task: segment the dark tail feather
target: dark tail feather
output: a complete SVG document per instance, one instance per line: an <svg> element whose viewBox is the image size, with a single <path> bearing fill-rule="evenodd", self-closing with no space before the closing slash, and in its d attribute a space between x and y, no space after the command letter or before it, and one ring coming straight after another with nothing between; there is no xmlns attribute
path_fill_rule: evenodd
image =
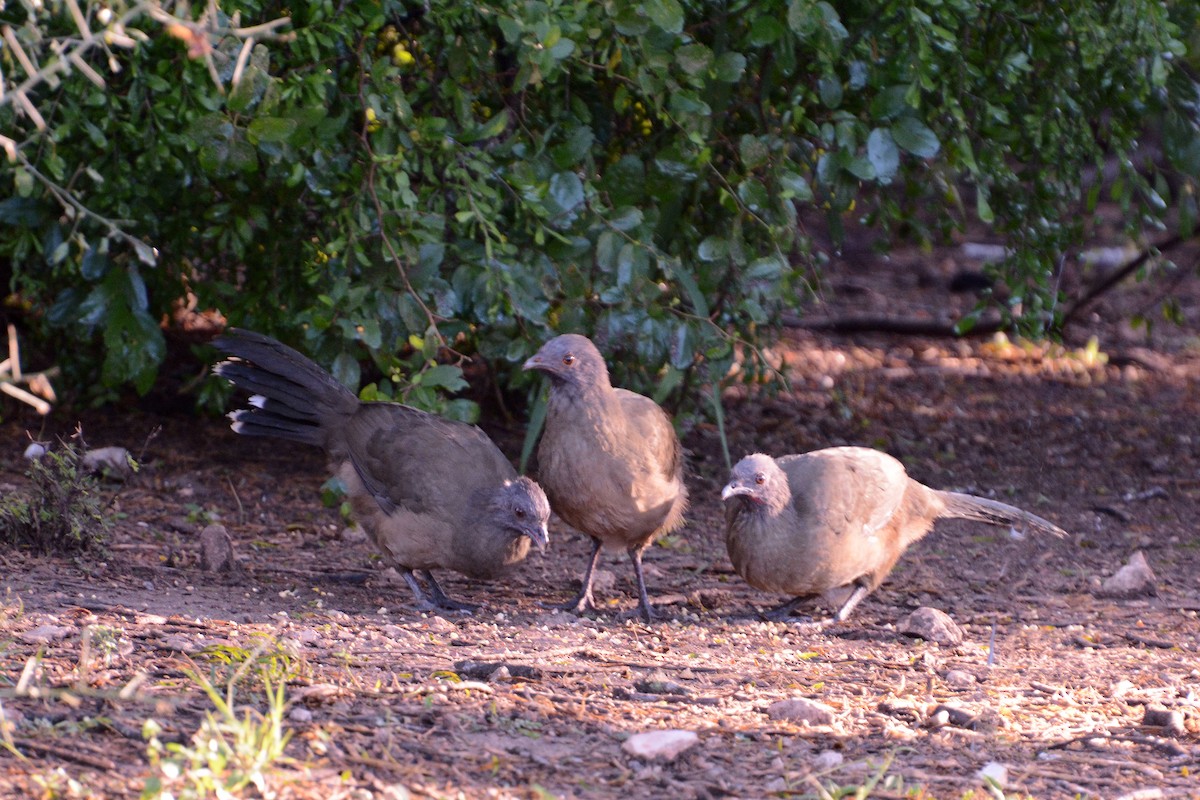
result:
<svg viewBox="0 0 1200 800"><path fill-rule="evenodd" d="M1024 510L1001 502L962 493L944 491L939 493L945 504L945 509L940 516L944 518L958 518L972 520L1002 526L1011 526L1018 529L1029 528L1063 538L1067 535L1065 531L1047 520Z"/></svg>
<svg viewBox="0 0 1200 800"><path fill-rule="evenodd" d="M321 367L295 350L263 334L232 328L212 342L215 347L234 358L216 365L214 372L239 387L254 394L249 400L252 407L232 413L233 430L246 435L270 436L298 441L319 446L324 446L324 428L353 413L359 407L357 398Z"/></svg>

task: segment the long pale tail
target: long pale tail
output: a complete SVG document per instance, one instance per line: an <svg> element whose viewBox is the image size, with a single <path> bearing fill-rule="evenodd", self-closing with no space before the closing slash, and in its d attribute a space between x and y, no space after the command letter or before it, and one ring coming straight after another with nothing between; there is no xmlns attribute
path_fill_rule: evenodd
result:
<svg viewBox="0 0 1200 800"><path fill-rule="evenodd" d="M1002 526L1011 526L1019 529L1029 528L1063 538L1067 535L1065 531L1049 521L1022 509L998 501L958 492L940 491L939 496L945 504L945 509L939 516L943 518L960 518Z"/></svg>
<svg viewBox="0 0 1200 800"><path fill-rule="evenodd" d="M213 342L214 347L233 358L215 365L214 372L241 388L254 393L249 400L251 407L230 413L232 428L240 434L282 438L319 446L325 446L325 426L339 418L347 417L359 407L357 398L327 372L297 351L265 335L231 327Z"/></svg>

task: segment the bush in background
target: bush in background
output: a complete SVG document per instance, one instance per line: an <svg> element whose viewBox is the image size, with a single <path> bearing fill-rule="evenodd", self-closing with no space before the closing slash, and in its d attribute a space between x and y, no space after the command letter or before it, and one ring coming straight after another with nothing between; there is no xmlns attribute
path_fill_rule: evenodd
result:
<svg viewBox="0 0 1200 800"><path fill-rule="evenodd" d="M351 387L370 379L364 397L393 397L470 419L474 406L442 399L465 385L454 354L481 356L506 385L527 385L518 365L556 331L584 331L600 338L620 381L672 402L724 381L743 344L769 342L777 321L819 277L825 253L805 234L800 215L822 214L835 248L846 216L855 214L887 230L929 241L974 218L995 228L1014 253L999 269L1011 289L1008 305L1023 332L1054 332L1062 262L1083 239L1102 196L1121 202L1133 237L1169 225L1191 236L1200 163L1195 82L1182 59L1198 13L1190 4L1066 2L1033 7L1017 0L950 0L936 4L885 2L578 0L278 3L230 0L193 19L173 3L10 2L0 19L43 71L55 62L52 41L79 48L54 80L28 78L10 45L3 52L6 97L0 120L11 153L0 180L0 255L11 269L9 305L57 351L75 386L151 388L166 354L164 331L181 327L198 310L215 309L235 324L282 336L312 353ZM1147 126L1159 132L1164 157L1148 165L1132 158ZM744 377L760 379L768 370L751 356ZM40 131L26 103L45 119Z"/></svg>

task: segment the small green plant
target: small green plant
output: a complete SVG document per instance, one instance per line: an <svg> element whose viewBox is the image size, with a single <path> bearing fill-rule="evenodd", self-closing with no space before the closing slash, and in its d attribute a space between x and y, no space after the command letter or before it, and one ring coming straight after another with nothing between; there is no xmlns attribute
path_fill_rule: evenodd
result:
<svg viewBox="0 0 1200 800"><path fill-rule="evenodd" d="M264 680L286 682L295 677L300 667L294 657L294 653L280 641L266 634L253 634L257 642L252 649L235 644L221 644L205 647L201 653L201 657L214 666L224 666L231 669L230 681L243 679L250 668L255 668Z"/></svg>
<svg viewBox="0 0 1200 800"><path fill-rule="evenodd" d="M164 743L160 740L161 726L151 718L143 725L143 735L148 743L148 759L155 774L147 778L141 796L142 800L189 799L207 797L232 798L252 785L263 797L276 796L270 785L271 769L283 756L292 732L284 730L283 719L286 702L284 694L285 680L272 678L265 670L260 672L267 704L265 713L250 708L238 709L235 703L235 688L242 669L228 681L223 692L196 669L189 669L185 674L203 689L215 707L215 711L209 711L189 744Z"/></svg>
<svg viewBox="0 0 1200 800"><path fill-rule="evenodd" d="M61 446L34 460L26 474L30 482L28 491L15 493L0 500L0 542L13 546L28 547L43 553L72 553L102 549L111 527L111 517L106 513L106 502L101 496L98 481L81 466L81 455L74 445L65 441Z"/></svg>

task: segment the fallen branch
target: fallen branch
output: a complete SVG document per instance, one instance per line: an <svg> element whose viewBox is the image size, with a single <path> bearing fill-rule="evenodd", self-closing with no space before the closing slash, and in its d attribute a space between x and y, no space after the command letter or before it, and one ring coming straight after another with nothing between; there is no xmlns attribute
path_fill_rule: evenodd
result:
<svg viewBox="0 0 1200 800"><path fill-rule="evenodd" d="M967 331L958 330L956 322L945 320L928 320L871 315L853 316L816 320L805 319L793 314L784 314L780 323L785 327L841 334L872 332L906 335L948 338L962 338L990 336L1003 328L1003 322L997 314L981 320Z"/></svg>
<svg viewBox="0 0 1200 800"><path fill-rule="evenodd" d="M18 342L15 328L11 323L8 327L8 345L9 357L0 362L0 391L13 397L18 400L31 406L41 415L48 414L56 397L49 379L58 375L59 371L57 367L41 372L26 374L21 371ZM31 392L17 387L18 382L27 385Z"/></svg>
<svg viewBox="0 0 1200 800"><path fill-rule="evenodd" d="M1158 245L1144 250L1137 256L1125 264L1102 276L1069 305L1063 315L1061 328L1065 329L1075 316L1102 295L1139 269L1154 255L1165 253L1183 243L1184 239L1178 235L1174 235Z"/></svg>

